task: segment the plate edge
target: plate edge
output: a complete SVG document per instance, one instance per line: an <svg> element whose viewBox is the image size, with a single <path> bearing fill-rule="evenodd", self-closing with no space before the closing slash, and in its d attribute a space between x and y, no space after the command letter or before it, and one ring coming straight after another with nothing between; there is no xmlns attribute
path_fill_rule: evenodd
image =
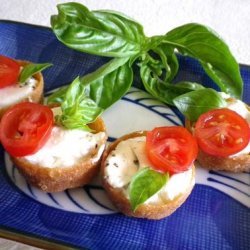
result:
<svg viewBox="0 0 250 250"><path fill-rule="evenodd" d="M9 227L1 226L0 229L0 237L10 240L22 243L27 245L36 247L44 249L51 249L72 250L79 249L79 247L69 244L57 240L53 240L48 238L44 238L40 236L33 235L29 233L25 233Z"/></svg>

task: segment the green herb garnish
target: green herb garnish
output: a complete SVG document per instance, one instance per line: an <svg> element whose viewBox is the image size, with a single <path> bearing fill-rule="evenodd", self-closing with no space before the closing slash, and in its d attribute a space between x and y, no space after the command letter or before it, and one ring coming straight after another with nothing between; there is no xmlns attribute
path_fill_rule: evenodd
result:
<svg viewBox="0 0 250 250"><path fill-rule="evenodd" d="M95 102L86 95L84 93L84 87L81 83L79 78L76 78L72 83L67 89L65 93L65 97L61 104L62 114L56 117L56 122L68 129L81 129L89 131L91 129L86 125L92 122L101 114L103 110L97 106Z"/></svg>
<svg viewBox="0 0 250 250"><path fill-rule="evenodd" d="M213 89L209 88L204 88L181 95L175 98L173 101L176 106L185 116L188 120L192 121L196 121L200 115L210 110L218 108L226 107L227 104L225 99L218 92Z"/></svg>
<svg viewBox="0 0 250 250"><path fill-rule="evenodd" d="M131 203L131 207L134 212L137 209L139 205L143 203L159 191L167 182L169 178L169 174L168 173L164 174L160 173L149 168L143 168L134 175L129 185L129 198Z"/></svg>
<svg viewBox="0 0 250 250"><path fill-rule="evenodd" d="M30 63L26 65L25 65L22 70L19 77L19 82L22 84L24 84L26 81L28 79L35 74L42 71L43 70L53 65L49 63L36 64L34 63Z"/></svg>
<svg viewBox="0 0 250 250"><path fill-rule="evenodd" d="M203 88L202 84L185 81L177 83L173 82L179 68L178 59L175 52L195 58L201 65L210 78L217 84L220 90L236 98L241 98L242 94L243 84L238 64L224 41L213 31L209 28L203 25L195 23L187 24L176 28L163 35L148 37L144 34L143 28L140 24L125 16L111 11L91 11L84 6L78 3L67 3L58 5L58 15L51 16L51 22L52 30L60 41L69 47L76 50L101 56L114 57L114 59L86 77L81 78L81 82L85 85L85 94L96 103L98 107L105 109L124 95L131 85L133 77L133 73L132 66L136 63L140 70L140 76L144 85L146 90L155 97L165 103L179 107L184 107L179 97L188 98L184 94L195 91L201 91L209 97L211 94L211 90ZM218 100L214 104L214 98L209 98L206 103L207 107L218 106L223 106L222 100ZM185 102L185 110L190 110L192 106L197 99L191 96L192 101ZM190 118L195 119L196 114Z"/></svg>

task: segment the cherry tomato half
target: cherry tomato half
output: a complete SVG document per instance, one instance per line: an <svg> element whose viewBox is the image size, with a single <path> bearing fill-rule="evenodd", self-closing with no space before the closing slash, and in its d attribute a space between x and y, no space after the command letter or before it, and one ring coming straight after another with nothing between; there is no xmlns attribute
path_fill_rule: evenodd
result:
<svg viewBox="0 0 250 250"><path fill-rule="evenodd" d="M160 127L156 128L151 131L147 132L146 141L146 152L149 159L153 165L152 167L159 171L164 172L169 172L172 174L185 171L191 168L193 161L196 159L198 151L198 146L195 139L188 130L183 127L179 126L172 126L168 127Z"/></svg>
<svg viewBox="0 0 250 250"><path fill-rule="evenodd" d="M246 120L234 111L226 108L222 108L209 111L201 115L196 123L195 128L195 135L197 139L198 144L201 149L208 154L215 156L226 157L230 155L234 154L240 151L248 145L250 138L250 131L249 126Z"/></svg>
<svg viewBox="0 0 250 250"><path fill-rule="evenodd" d="M17 83L19 75L20 69L20 65L15 61L7 57L0 55L0 88L3 88L10 85Z"/></svg>
<svg viewBox="0 0 250 250"><path fill-rule="evenodd" d="M50 108L46 106L39 104L27 102L23 102L15 105L5 112L2 118L0 125L0 139L3 146L7 152L11 155L15 157L21 157L27 155L32 154L38 151L46 142L50 136L53 124L53 114Z"/></svg>

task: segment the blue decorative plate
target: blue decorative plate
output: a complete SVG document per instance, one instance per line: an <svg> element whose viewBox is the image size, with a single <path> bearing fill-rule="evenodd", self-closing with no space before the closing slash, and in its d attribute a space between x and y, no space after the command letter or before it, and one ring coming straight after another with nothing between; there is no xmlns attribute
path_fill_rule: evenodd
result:
<svg viewBox="0 0 250 250"><path fill-rule="evenodd" d="M58 193L45 193L27 184L10 160L8 156L0 145L0 236L21 240L33 245L45 247L63 247L97 249L222 249L249 249L250 243L250 177L250 173L234 174L210 171L197 167L196 185L192 193L184 205L169 217L158 221L151 221L126 217L118 213L107 198L98 177L89 185L83 188L79 188ZM76 76L85 74L93 71L108 60L108 59L77 52L69 49L57 41L50 29L26 24L3 21L0 24L0 53L14 58L28 60L36 62L52 62L54 66L45 71L45 91L49 92L72 81ZM151 129L156 126L176 124L181 125L184 118L174 109L168 107L153 98L143 90L135 67L135 74L134 85L124 97L104 113L103 117L107 126L108 133L111 140L132 131L144 129ZM180 70L178 78L194 80L202 82L208 86L214 86L197 62L189 58L180 57ZM250 67L241 65L241 72L245 83L244 100L250 103Z"/></svg>

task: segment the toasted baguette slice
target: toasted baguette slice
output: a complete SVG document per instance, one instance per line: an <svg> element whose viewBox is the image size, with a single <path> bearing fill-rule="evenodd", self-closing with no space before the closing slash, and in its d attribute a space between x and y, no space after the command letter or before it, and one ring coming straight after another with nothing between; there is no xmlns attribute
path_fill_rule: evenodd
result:
<svg viewBox="0 0 250 250"><path fill-rule="evenodd" d="M106 166L105 162L108 156L117 146L120 142L128 139L146 135L146 131L139 131L141 132L136 132L123 136L112 143L109 146L105 151L103 155L101 166L101 173L103 185L110 199L116 208L125 215L140 218L152 219L156 220L161 219L170 215L178 208L184 203L190 194L194 186L195 182L195 166L192 167L192 180L190 185L184 194L180 195L173 200L169 201L164 204L155 205L149 204L143 204L139 205L137 209L134 211L131 209L131 205L129 200L125 194L123 188L118 188L111 186L107 179L105 176L105 170Z"/></svg>
<svg viewBox="0 0 250 250"><path fill-rule="evenodd" d="M36 87L35 87L30 96L27 97L19 101L20 102L24 102L26 101L38 103L42 102L43 98L44 81L42 73L38 72L40 73L37 73L33 76L37 81ZM0 108L0 119L8 108L17 103L13 103L12 105L6 106L2 108ZM20 64L18 65L24 66L30 63L31 62L26 61L22 61L18 60L16 61Z"/></svg>
<svg viewBox="0 0 250 250"><path fill-rule="evenodd" d="M199 147L199 152L197 157L197 161L199 162L201 167L211 170L218 171L225 171L238 173L241 172L249 172L250 170L250 152L249 154L245 154L228 157L219 157L211 155L208 154L201 149ZM185 123L186 128L190 131L193 132L194 126L190 121L186 120Z"/></svg>
<svg viewBox="0 0 250 250"><path fill-rule="evenodd" d="M250 170L250 154L243 154L238 156L230 157L220 157L212 156L208 154L200 149L199 150L199 151L197 159L201 166L210 170L221 171L236 172L234 173L245 172L249 172Z"/></svg>
<svg viewBox="0 0 250 250"><path fill-rule="evenodd" d="M12 160L17 167L20 172L30 184L37 187L46 192L57 192L62 191L66 189L78 187L82 186L90 182L94 176L96 176L99 171L99 165L101 158L97 161L93 161L93 158L97 156L98 149L96 149L87 156L82 159L72 166L68 167L61 167L49 168L45 166L33 165L28 160L23 157L12 157ZM98 118L95 122L88 126L96 132L106 132L105 125L102 119ZM102 142L102 145L105 145L107 138L107 134Z"/></svg>

